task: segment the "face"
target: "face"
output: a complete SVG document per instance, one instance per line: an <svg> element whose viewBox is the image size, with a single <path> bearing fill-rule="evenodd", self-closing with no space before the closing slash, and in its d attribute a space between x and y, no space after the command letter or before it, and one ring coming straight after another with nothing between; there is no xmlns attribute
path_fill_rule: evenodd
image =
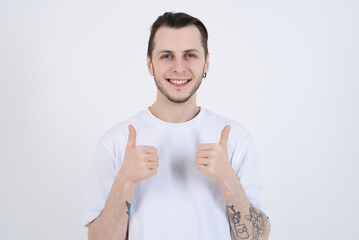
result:
<svg viewBox="0 0 359 240"><path fill-rule="evenodd" d="M160 93L164 95L169 101L176 103L183 103L190 99L195 94L201 83L203 74L208 72L209 62L205 57L204 49L201 42L201 35L198 29L195 26L192 25L177 29L166 27L160 27L157 31L154 38L154 48L152 54L152 61L148 56L147 61L148 69L150 73L154 77L156 85Z"/></svg>

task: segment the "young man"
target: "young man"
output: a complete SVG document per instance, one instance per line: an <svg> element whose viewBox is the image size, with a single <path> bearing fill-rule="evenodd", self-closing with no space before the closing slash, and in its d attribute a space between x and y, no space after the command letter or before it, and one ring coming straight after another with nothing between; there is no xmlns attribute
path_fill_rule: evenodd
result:
<svg viewBox="0 0 359 240"><path fill-rule="evenodd" d="M148 240L173 239L189 240L200 239L208 240L243 239L268 239L270 228L269 220L263 211L261 199L261 183L253 141L250 135L238 122L221 116L196 105L196 92L209 69L209 58L207 46L208 35L205 26L198 19L183 13L165 13L156 20L152 26L148 47L148 56L147 65L149 72L154 78L158 90L156 101L148 108L120 123L109 130L99 139L85 199L83 213L83 224L89 227L89 236L90 240L105 239L144 239Z"/></svg>

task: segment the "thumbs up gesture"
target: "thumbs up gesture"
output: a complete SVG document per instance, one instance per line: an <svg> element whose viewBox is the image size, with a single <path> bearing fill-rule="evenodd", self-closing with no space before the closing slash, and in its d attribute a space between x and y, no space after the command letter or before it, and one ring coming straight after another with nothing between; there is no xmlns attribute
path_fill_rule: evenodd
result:
<svg viewBox="0 0 359 240"><path fill-rule="evenodd" d="M121 176L122 180L133 185L148 178L157 174L157 170L159 166L159 158L157 154L157 149L152 146L136 146L136 132L135 128L131 125L129 125L129 135L124 158L123 163L121 167L119 172Z"/></svg>
<svg viewBox="0 0 359 240"><path fill-rule="evenodd" d="M228 124L222 131L219 143L220 144L214 143L199 144L198 150L195 155L195 162L196 166L199 171L204 173L213 180L221 185L226 182L226 179L234 176L235 172L230 164L228 155L227 144L229 132L231 128Z"/></svg>

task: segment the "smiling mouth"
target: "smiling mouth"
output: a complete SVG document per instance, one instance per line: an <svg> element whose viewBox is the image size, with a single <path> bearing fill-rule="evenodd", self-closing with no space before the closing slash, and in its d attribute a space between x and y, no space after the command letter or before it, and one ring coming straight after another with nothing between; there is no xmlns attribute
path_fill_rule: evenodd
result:
<svg viewBox="0 0 359 240"><path fill-rule="evenodd" d="M175 86L184 86L192 79L166 79L168 82Z"/></svg>

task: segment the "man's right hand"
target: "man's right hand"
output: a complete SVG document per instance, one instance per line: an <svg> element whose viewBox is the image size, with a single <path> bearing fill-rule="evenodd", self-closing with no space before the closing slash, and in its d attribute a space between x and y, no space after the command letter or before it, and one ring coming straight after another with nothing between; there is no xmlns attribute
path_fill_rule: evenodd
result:
<svg viewBox="0 0 359 240"><path fill-rule="evenodd" d="M129 133L124 159L121 167L119 171L122 180L132 185L133 185L148 178L157 174L157 170L159 166L159 158L157 154L157 149L152 146L136 146L136 130L132 125L128 125Z"/></svg>

